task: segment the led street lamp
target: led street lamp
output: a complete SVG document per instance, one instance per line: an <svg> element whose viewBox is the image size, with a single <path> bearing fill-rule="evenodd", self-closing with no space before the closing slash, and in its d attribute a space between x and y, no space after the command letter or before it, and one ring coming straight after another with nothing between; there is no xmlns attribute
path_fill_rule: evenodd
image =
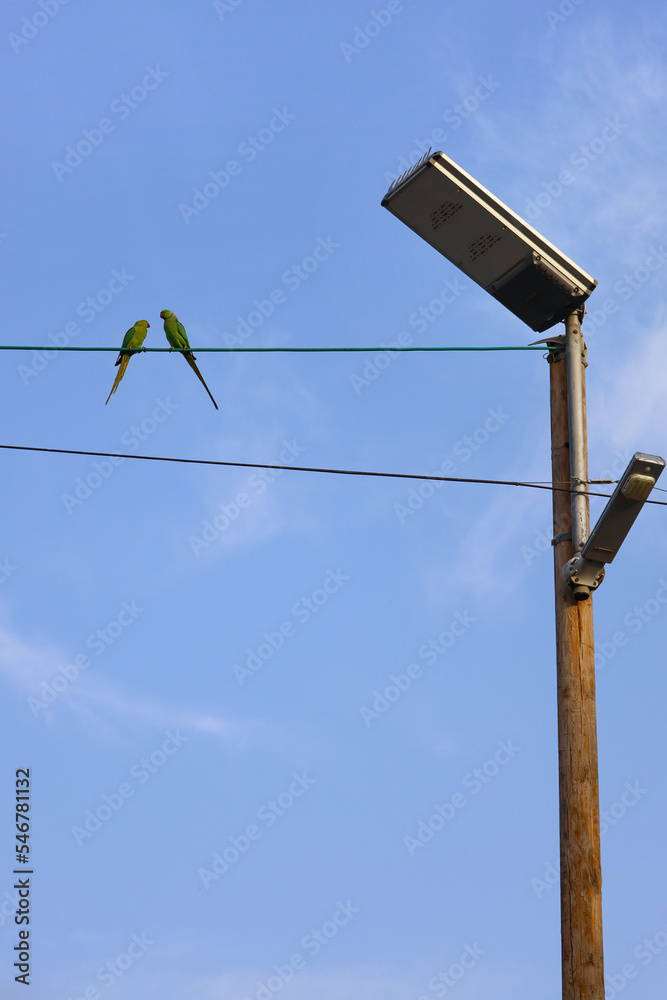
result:
<svg viewBox="0 0 667 1000"><path fill-rule="evenodd" d="M598 283L441 152L429 153L390 187L381 204L538 333L564 319L564 337L548 337L550 374L552 473L555 487L570 479L570 496L554 492L554 524L572 527L554 538L554 565L566 583L555 588L561 867L569 876L561 881L562 997L604 997L604 971L600 880L598 771L592 600L582 604L604 577L605 564L611 562L665 466L663 458L636 453L593 530L589 534L585 378L585 349L581 329L583 305ZM560 544L570 538L570 547Z"/></svg>
<svg viewBox="0 0 667 1000"><path fill-rule="evenodd" d="M587 599L591 590L598 586L604 575L604 564L612 562L619 549L665 466L665 461L662 457L640 453L635 453L580 553L575 555L563 568L563 578L569 583L578 599Z"/></svg>
<svg viewBox="0 0 667 1000"><path fill-rule="evenodd" d="M413 168L392 184L381 204L390 211L534 330L541 333L563 319L584 303L598 283L442 152L428 152Z"/></svg>

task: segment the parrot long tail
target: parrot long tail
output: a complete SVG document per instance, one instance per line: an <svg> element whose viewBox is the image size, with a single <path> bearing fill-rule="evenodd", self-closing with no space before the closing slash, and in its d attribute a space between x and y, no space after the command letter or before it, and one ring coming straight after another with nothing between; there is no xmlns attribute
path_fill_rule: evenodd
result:
<svg viewBox="0 0 667 1000"><path fill-rule="evenodd" d="M119 360L115 363L120 365L118 374L117 375L111 391L105 405L107 405L111 395L114 394L118 386L124 375L131 356L130 353L119 355Z"/></svg>
<svg viewBox="0 0 667 1000"><path fill-rule="evenodd" d="M214 407L218 410L218 406L202 376L196 364L193 356L186 352L183 352L183 355L202 383L213 403Z"/></svg>

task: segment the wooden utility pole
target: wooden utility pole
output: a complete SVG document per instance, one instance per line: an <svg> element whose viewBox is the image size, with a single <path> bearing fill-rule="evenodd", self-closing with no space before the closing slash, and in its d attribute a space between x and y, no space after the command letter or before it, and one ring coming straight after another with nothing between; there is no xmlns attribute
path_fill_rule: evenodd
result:
<svg viewBox="0 0 667 1000"><path fill-rule="evenodd" d="M599 799L592 597L578 600L563 579L562 568L573 555L571 493L553 491L555 595L557 657L561 896L562 972L562 1000L604 1000L604 980L601 887ZM570 432L566 351L560 345L550 353L552 476L554 484L571 484ZM582 352L578 351L582 369L583 431L586 466L584 478L588 479L586 446L584 360ZM583 347L578 318L568 317L568 335L573 331ZM586 499L585 516L588 533L588 503Z"/></svg>

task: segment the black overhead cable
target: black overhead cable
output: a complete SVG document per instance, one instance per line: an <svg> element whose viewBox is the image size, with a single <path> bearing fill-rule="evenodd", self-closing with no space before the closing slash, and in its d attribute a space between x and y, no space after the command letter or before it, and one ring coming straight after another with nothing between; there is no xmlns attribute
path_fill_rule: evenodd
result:
<svg viewBox="0 0 667 1000"><path fill-rule="evenodd" d="M307 472L340 475L422 480L427 481L515 486L570 493L575 492L567 486L525 481L455 477L410 473L399 473L375 471L338 469L269 464L256 462L241 462L217 460L184 458L165 456L154 456L81 450L0 444L0 449L47 453L142 460L213 466ZM588 491L586 495L603 497L609 500L609 494ZM646 500L646 503L667 506L667 502Z"/></svg>

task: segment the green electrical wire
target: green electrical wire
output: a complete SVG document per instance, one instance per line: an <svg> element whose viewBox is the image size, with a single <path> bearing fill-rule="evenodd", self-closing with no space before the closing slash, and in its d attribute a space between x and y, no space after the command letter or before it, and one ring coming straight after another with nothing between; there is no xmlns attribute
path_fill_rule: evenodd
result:
<svg viewBox="0 0 667 1000"><path fill-rule="evenodd" d="M374 353L397 352L449 352L512 351L545 351L545 346L530 346L486 346L448 347L438 346L414 347L242 347L191 347L190 351L200 353L209 352L232 353L329 353L344 352L369 352ZM63 346L42 346L0 345L0 350L21 351L62 351L119 352L120 347ZM132 350L132 353L155 352L178 352L183 353L186 349L172 348L142 348Z"/></svg>

